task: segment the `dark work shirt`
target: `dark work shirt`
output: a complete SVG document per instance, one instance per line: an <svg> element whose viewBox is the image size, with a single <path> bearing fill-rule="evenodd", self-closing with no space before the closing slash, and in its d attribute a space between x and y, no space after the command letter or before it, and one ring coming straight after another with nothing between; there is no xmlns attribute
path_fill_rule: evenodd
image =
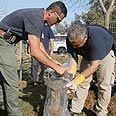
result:
<svg viewBox="0 0 116 116"><path fill-rule="evenodd" d="M73 57L76 57L73 55L80 55L84 57L85 59L90 60L100 60L104 58L109 52L112 48L113 43L114 41L114 37L109 31L104 28L100 26L92 25L94 26L90 25L92 26L86 26L86 27L88 31L88 38L86 42L83 47L79 48L80 49L74 48L73 47L67 38L67 49L68 53L72 54Z"/></svg>
<svg viewBox="0 0 116 116"><path fill-rule="evenodd" d="M46 24L45 24L42 31L42 36L41 40L44 46L47 51L49 50L49 45L50 39L53 39L54 37L54 35L52 29Z"/></svg>
<svg viewBox="0 0 116 116"><path fill-rule="evenodd" d="M4 18L3 19L0 23L0 29L2 29L6 31L10 28L10 32L12 32L17 38L20 42L20 39L25 40L29 39L28 38L28 33L36 36L39 38L41 37L41 32L43 28L44 21L43 17L44 19L44 9L34 8L26 8L28 9L23 9L17 10L8 15Z"/></svg>

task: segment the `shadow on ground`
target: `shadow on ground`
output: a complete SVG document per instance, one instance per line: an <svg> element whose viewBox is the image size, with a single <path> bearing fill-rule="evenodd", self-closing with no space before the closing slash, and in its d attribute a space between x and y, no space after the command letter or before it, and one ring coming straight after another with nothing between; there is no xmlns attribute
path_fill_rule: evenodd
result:
<svg viewBox="0 0 116 116"><path fill-rule="evenodd" d="M26 87L21 91L26 95L24 95L21 97L18 98L21 99L26 102L27 102L32 106L33 106L34 111L36 115L37 116L43 116L42 113L43 115L44 101L45 103L46 91L46 86L44 85L38 86L40 85L36 85L32 86L28 86Z"/></svg>
<svg viewBox="0 0 116 116"><path fill-rule="evenodd" d="M44 102L45 102L46 94L46 87L47 89L46 85L42 84L44 85L39 85L35 84L34 86L30 85L28 85L27 86L27 81L30 80L31 76L28 72L24 71L23 70L24 75L23 73L23 81L25 81L26 83L25 87L21 90L20 90L24 95L19 97L19 99L21 99L26 102L28 102L32 107L33 105L33 111L34 111L36 116L43 116Z"/></svg>

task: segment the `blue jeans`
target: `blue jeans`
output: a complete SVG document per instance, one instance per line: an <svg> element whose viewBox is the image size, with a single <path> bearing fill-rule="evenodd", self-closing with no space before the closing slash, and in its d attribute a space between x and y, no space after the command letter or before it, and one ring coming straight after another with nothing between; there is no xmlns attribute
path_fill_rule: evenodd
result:
<svg viewBox="0 0 116 116"><path fill-rule="evenodd" d="M44 72L47 67L47 66L37 60L35 59L37 58L31 57L31 71L32 79L34 82L39 81L44 81ZM37 76L39 65L41 68L39 75L39 79L38 80L38 76ZM47 50L47 52L48 52L48 51Z"/></svg>

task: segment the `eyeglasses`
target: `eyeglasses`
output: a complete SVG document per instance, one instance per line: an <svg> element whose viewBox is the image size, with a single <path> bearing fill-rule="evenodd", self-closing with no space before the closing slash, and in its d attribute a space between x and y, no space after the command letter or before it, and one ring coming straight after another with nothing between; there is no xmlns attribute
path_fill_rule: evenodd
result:
<svg viewBox="0 0 116 116"><path fill-rule="evenodd" d="M71 42L74 48L77 48L82 47L83 43L84 45L84 40L76 39L78 40L73 40L75 41Z"/></svg>
<svg viewBox="0 0 116 116"><path fill-rule="evenodd" d="M57 17L57 23L60 23L61 21L61 19L57 12L54 12Z"/></svg>

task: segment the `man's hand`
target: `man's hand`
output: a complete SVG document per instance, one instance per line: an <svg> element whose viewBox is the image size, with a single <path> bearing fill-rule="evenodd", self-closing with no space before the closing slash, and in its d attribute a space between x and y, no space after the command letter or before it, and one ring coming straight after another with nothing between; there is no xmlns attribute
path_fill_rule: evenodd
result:
<svg viewBox="0 0 116 116"><path fill-rule="evenodd" d="M85 79L85 77L81 74L77 74L79 75L76 75L74 79L65 86L66 87L68 88L68 92L72 92L73 93L77 90L77 86L82 83Z"/></svg>
<svg viewBox="0 0 116 116"><path fill-rule="evenodd" d="M62 64L56 60L55 60L51 58L52 61L58 65L62 66Z"/></svg>
<svg viewBox="0 0 116 116"><path fill-rule="evenodd" d="M59 66L55 69L54 70L59 74L62 76L66 74L67 73L68 73L67 69L64 67L60 65L56 65Z"/></svg>
<svg viewBox="0 0 116 116"><path fill-rule="evenodd" d="M68 83L65 87L69 88L68 89L67 92L68 94L73 93L75 93L76 89L77 91L77 86L74 81L72 81Z"/></svg>
<svg viewBox="0 0 116 116"><path fill-rule="evenodd" d="M53 51L50 51L50 56L53 57Z"/></svg>

